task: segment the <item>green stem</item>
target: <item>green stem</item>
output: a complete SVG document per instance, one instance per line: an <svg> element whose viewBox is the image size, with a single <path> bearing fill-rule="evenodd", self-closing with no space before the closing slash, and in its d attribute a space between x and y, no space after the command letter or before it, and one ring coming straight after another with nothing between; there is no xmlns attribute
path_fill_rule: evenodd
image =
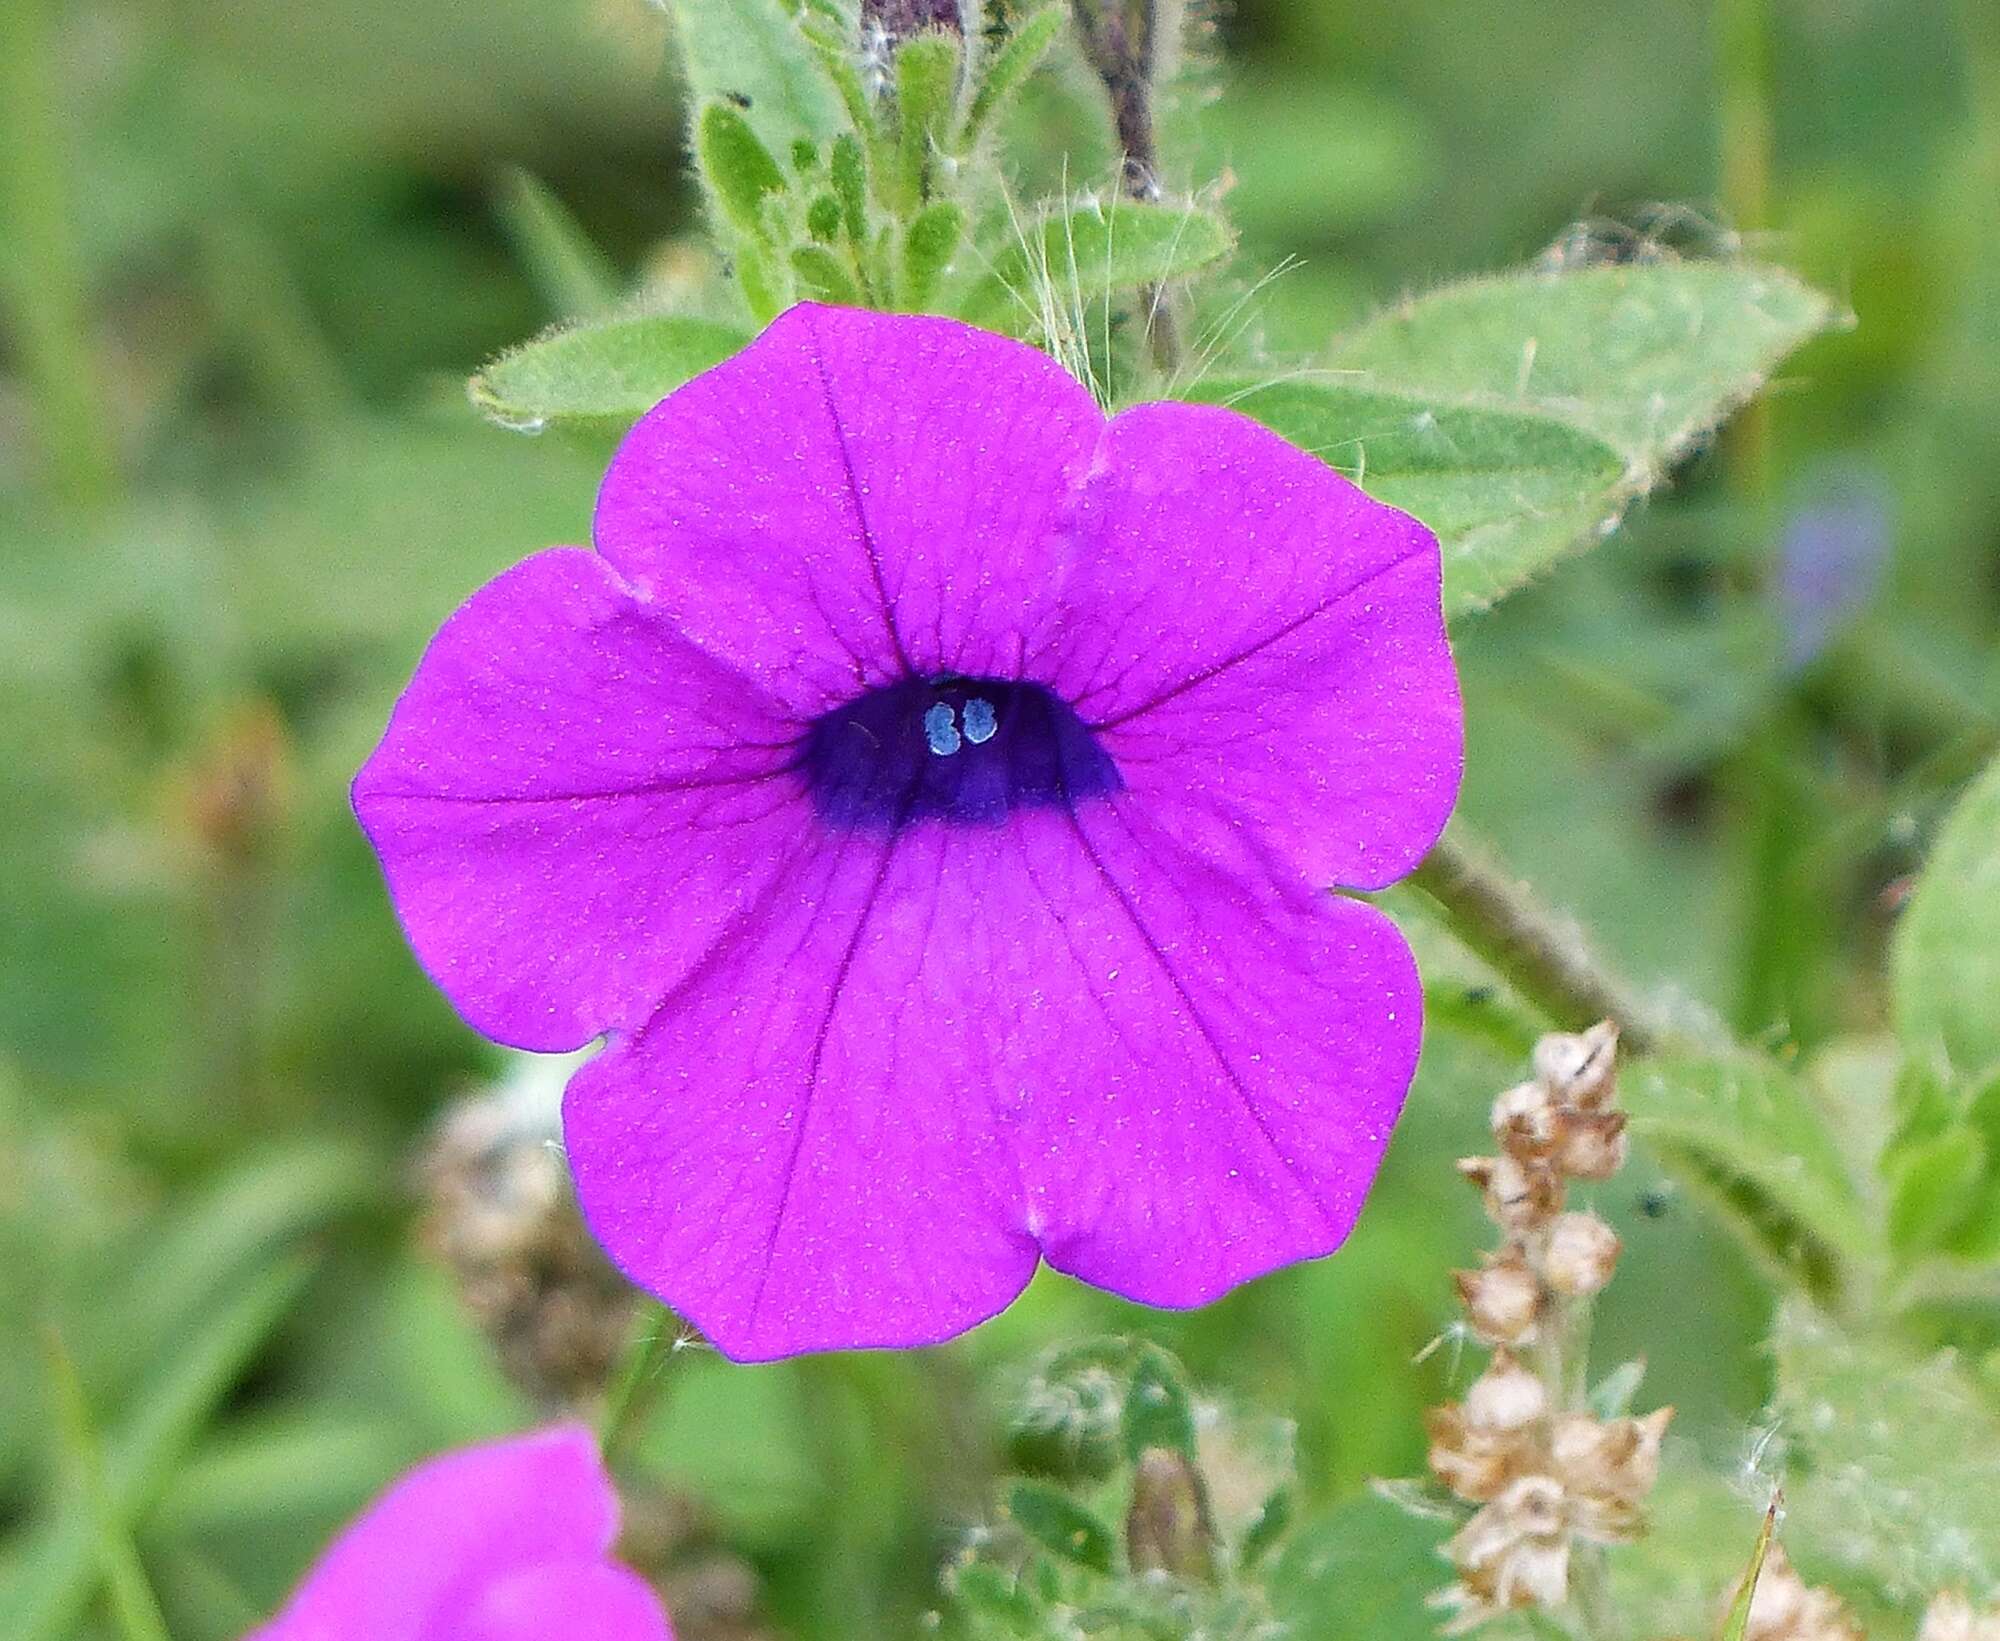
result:
<svg viewBox="0 0 2000 1641"><path fill-rule="evenodd" d="M0 223L4 223L0 290L48 455L51 487L60 500L81 507L98 507L112 499L117 481L115 453L89 343L83 261L70 208L74 193L63 139L55 39L55 0L8 0L0 33Z"/></svg>
<svg viewBox="0 0 2000 1641"><path fill-rule="evenodd" d="M656 1302L642 1304L623 1363L607 1397L600 1427L600 1445L607 1468L616 1471L624 1466L655 1412L668 1381L668 1362L683 1345L678 1320Z"/></svg>
<svg viewBox="0 0 2000 1641"><path fill-rule="evenodd" d="M1580 931L1539 903L1525 884L1512 877L1458 825L1452 826L1415 873L1411 881L1437 905L1454 933L1561 1029L1580 1030L1606 1017L1617 1021L1627 1049L1643 1054L1686 1032L1669 1022L1663 1010L1634 990L1592 952Z"/></svg>

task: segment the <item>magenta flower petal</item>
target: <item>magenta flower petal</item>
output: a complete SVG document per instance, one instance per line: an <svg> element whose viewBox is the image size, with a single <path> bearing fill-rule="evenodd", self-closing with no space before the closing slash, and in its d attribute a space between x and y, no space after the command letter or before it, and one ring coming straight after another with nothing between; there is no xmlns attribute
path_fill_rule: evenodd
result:
<svg viewBox="0 0 2000 1641"><path fill-rule="evenodd" d="M560 548L533 557L480 590L440 631L353 789L356 812L383 859L392 897L420 962L476 1027L508 1045L543 1051L574 1049L605 1030L638 1024L807 837L810 823L768 780L791 756L792 725L754 685L694 648L626 589L596 553Z"/></svg>
<svg viewBox="0 0 2000 1641"><path fill-rule="evenodd" d="M417 952L474 1023L529 1047L610 1038L566 1095L565 1135L587 1219L619 1264L741 1358L943 1339L1004 1306L1043 1256L1077 1275L1150 1303L1185 1305L1343 1240L1378 1164L1415 1064L1421 1003L1408 951L1383 917L1323 890L1392 882L1433 843L1457 792L1463 732L1429 532L1228 411L1146 405L1105 422L1082 389L1033 350L947 321L801 308L647 416L607 473L591 554L544 554L479 593L434 643L355 794Z"/></svg>
<svg viewBox="0 0 2000 1641"><path fill-rule="evenodd" d="M1154 403L1113 418L1074 527L1084 550L1050 652L1033 663L1094 728L1135 795L1195 795L1286 849L1315 883L1379 889L1408 872L1436 838L1455 801L1462 758L1462 714L1440 606L1440 561L1435 539L1418 521L1374 502L1338 473L1233 412L1211 407Z"/></svg>
<svg viewBox="0 0 2000 1641"><path fill-rule="evenodd" d="M556 1631L508 1620L516 1612L532 1619L546 1612L551 1588L567 1588L604 1622L574 1631L604 1641L672 1641L658 1601L640 1581L608 1560L618 1523L618 1501L588 1429L566 1426L452 1452L421 1464L392 1486L335 1540L279 1616L249 1641L539 1641Z"/></svg>
<svg viewBox="0 0 2000 1641"><path fill-rule="evenodd" d="M619 1565L597 1561L547 1564L514 1575L485 1587L448 1632L449 1641L549 1641L561 1637L587 1638L591 1641L671 1641L657 1595L640 1577Z"/></svg>
<svg viewBox="0 0 2000 1641"><path fill-rule="evenodd" d="M603 555L693 641L750 672L807 717L895 676L952 669L978 676L1018 673L1027 622L1054 599L1057 569L1073 549L1059 524L1098 440L1103 420L1088 392L1044 354L947 320L801 306L775 320L755 345L670 396L635 427L612 462L601 492L593 534Z"/></svg>
<svg viewBox="0 0 2000 1641"><path fill-rule="evenodd" d="M1034 1272L1037 1247L1025 1229L1011 1127L993 1099L1008 1007L971 969L982 959L1012 963L963 900L966 849L998 847L1005 833L987 828L974 840L941 826L913 830L894 840L863 833L833 839L778 880L765 902L636 1036L617 1044L573 1077L565 1099L565 1141L586 1219L629 1277L671 1301L731 1358L754 1361L850 1345L911 1346L950 1337L1003 1308Z"/></svg>

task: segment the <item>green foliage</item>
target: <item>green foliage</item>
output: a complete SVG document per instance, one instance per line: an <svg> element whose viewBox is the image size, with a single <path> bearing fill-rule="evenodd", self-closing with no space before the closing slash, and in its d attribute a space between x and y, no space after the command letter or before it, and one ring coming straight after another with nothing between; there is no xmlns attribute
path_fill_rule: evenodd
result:
<svg viewBox="0 0 2000 1641"><path fill-rule="evenodd" d="M553 313L564 319L588 319L609 311L620 298L620 280L611 262L591 240L561 200L533 174L512 166L502 175L498 197L499 214L522 262Z"/></svg>
<svg viewBox="0 0 2000 1641"><path fill-rule="evenodd" d="M1731 1223L1792 1278L1824 1292L1839 1283L1842 1261L1865 1260L1876 1245L1854 1182L1811 1094L1795 1077L1774 1062L1745 1055L1722 1058L1669 1055L1639 1060L1622 1075L1620 1085L1632 1128L1705 1190Z"/></svg>
<svg viewBox="0 0 2000 1641"><path fill-rule="evenodd" d="M697 120L695 150L697 166L728 221L741 232L759 240L767 237L766 201L784 191L786 180L770 150L760 141L752 125L734 105L718 101L705 107Z"/></svg>
<svg viewBox="0 0 2000 1641"><path fill-rule="evenodd" d="M921 201L929 197L932 163L950 136L962 63L962 51L956 36L934 31L903 43L895 54L897 141L900 182L905 202Z"/></svg>
<svg viewBox="0 0 2000 1641"><path fill-rule="evenodd" d="M1447 609L1460 615L1489 607L1569 552L1607 536L1632 501L1661 481L1673 461L1755 391L1782 359L1831 320L1825 300L1776 269L1728 264L1677 263L1524 275L1468 283L1408 301L1335 342L1322 369L1300 378L1199 381L1186 396L1233 405L1352 475L1374 495L1414 513L1439 535L1445 556Z"/></svg>
<svg viewBox="0 0 2000 1641"><path fill-rule="evenodd" d="M1088 202L1051 213L1011 239L955 308L966 320L1017 334L1044 333L1058 326L1063 315L1092 312L1108 293L1161 284L1190 274L1225 257L1234 241L1222 218L1201 208L1143 204L1116 199Z"/></svg>
<svg viewBox="0 0 2000 1641"><path fill-rule="evenodd" d="M681 61L695 107L719 98L744 111L748 123L768 150L789 154L796 139L822 144L838 132L841 107L819 61L806 45L795 19L796 7L779 0L667 0L679 40Z"/></svg>
<svg viewBox="0 0 2000 1641"><path fill-rule="evenodd" d="M1017 95L1062 34L1068 21L1062 4L1045 5L1016 24L998 49L983 64L957 141L960 150L971 148Z"/></svg>
<svg viewBox="0 0 2000 1641"><path fill-rule="evenodd" d="M1417 515L1440 537L1448 614L1461 615L1487 608L1560 555L1600 536L1616 523L1633 490L1627 466L1615 450L1586 432L1550 417L1393 394L1333 379L1289 378L1270 383L1215 376L1195 383L1187 398L1234 407L1346 473L1377 498Z"/></svg>
<svg viewBox="0 0 2000 1641"><path fill-rule="evenodd" d="M624 428L677 387L736 352L749 340L743 331L714 321L666 315L638 315L592 325L555 331L498 358L472 379L468 389L475 405L489 418L509 428L537 431L552 424Z"/></svg>
<svg viewBox="0 0 2000 1641"><path fill-rule="evenodd" d="M935 201L922 208L903 230L901 305L919 312L928 307L951 265L967 226L964 208L952 201Z"/></svg>
<svg viewBox="0 0 2000 1641"><path fill-rule="evenodd" d="M1336 340L1324 363L1333 370L1359 373L1354 384L1552 416L1608 443L1651 482L1761 386L1789 354L1833 322L1836 312L1825 298L1780 269L1751 263L1672 261L1499 276L1450 286L1403 302Z"/></svg>
<svg viewBox="0 0 2000 1641"><path fill-rule="evenodd" d="M1449 1578L1439 1552L1448 1532L1437 1522L1416 1518L1383 1499L1365 1496L1350 1500L1302 1524L1274 1570L1271 1581L1274 1608L1299 1641L1415 1641L1436 1634L1438 1618L1426 1602Z"/></svg>
<svg viewBox="0 0 2000 1641"><path fill-rule="evenodd" d="M1898 928L1893 953L1897 1026L1911 1052L1971 1075L2000 1062L2000 761L1995 761L1977 778L1947 818Z"/></svg>
<svg viewBox="0 0 2000 1641"><path fill-rule="evenodd" d="M1017 1481L1006 1494L1005 1516L1042 1550L1086 1569L1108 1575L1113 1568L1115 1537L1111 1527L1051 1484L1029 1480Z"/></svg>
<svg viewBox="0 0 2000 1641"><path fill-rule="evenodd" d="M1787 1484L1787 1543L1838 1564L1891 1599L1914 1604L1941 1588L1991 1589L2000 1579L2000 1417L1948 1354L1921 1358L1895 1338L1879 1331L1849 1332L1797 1300L1780 1312L1775 1339L1779 1412L1793 1462Z"/></svg>

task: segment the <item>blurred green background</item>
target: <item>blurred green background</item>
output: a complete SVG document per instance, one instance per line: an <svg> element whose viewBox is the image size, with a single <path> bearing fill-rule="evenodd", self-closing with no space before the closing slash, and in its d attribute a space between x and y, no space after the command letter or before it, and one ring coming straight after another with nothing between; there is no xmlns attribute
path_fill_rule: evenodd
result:
<svg viewBox="0 0 2000 1641"><path fill-rule="evenodd" d="M461 385L486 357L560 317L515 173L540 178L627 276L668 291L703 274L664 18L639 0L8 0L0 30L0 1151L0 1599L22 1638L106 1635L75 1474L91 1444L180 1637L230 1637L273 1606L332 1528L414 1456L532 1420L422 1238L418 1147L447 1103L507 1071L428 986L406 953L344 793L430 630L479 581L548 542L584 540L602 452L482 424ZM1882 1024L1881 945L1942 805L2000 738L2000 28L1980 0L1773 0L1768 213L1748 243L1841 297L1859 321L1793 360L1758 437L1766 480L1747 487L1704 451L1608 545L1458 633L1471 731L1465 814L1638 981L1711 1007L1745 1037L1808 1063L1851 1064ZM1476 1203L1449 1162L1480 1143L1490 1096L1519 1075L1518 1043L1436 1036L1381 1188L1349 1249L1187 1317L1142 1314L1054 1279L966 1342L935 1352L734 1369L701 1351L679 1365L646 1457L703 1505L703 1538L755 1576L768 1621L802 1639L913 1633L957 1534L981 1512L1005 1388L1049 1341L1111 1326L1169 1341L1212 1389L1296 1418L1306 1495L1321 1504L1422 1465L1421 1409L1463 1380L1454 1348L1412 1362L1453 1316L1448 1272L1483 1241ZM1216 24L1171 123L1170 183L1221 187L1255 269L1285 269L1247 302L1250 338L1279 361L1402 293L1539 255L1614 258L1644 241L1725 251L1715 11L1692 0L1242 0ZM1770 1294L1740 1251L1641 1159L1600 1201L1630 1249L1602 1321L1604 1359L1644 1352L1650 1401L1678 1404L1681 1436L1728 1466L1765 1403ZM1029 170L1108 176L1108 136L1075 70L1035 104ZM79 1374L85 1412L57 1417L62 1362Z"/></svg>

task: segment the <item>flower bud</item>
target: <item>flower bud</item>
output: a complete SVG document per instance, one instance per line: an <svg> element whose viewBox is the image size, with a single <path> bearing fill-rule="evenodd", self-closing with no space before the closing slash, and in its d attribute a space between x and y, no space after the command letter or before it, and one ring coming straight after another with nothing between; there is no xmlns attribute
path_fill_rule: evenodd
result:
<svg viewBox="0 0 2000 1641"><path fill-rule="evenodd" d="M1560 1105L1593 1109L1607 1103L1615 1091L1616 1050L1619 1028L1608 1019L1579 1034L1551 1034L1539 1039L1532 1053L1537 1077Z"/></svg>
<svg viewBox="0 0 2000 1641"><path fill-rule="evenodd" d="M1551 1432L1550 1451L1554 1469L1573 1493L1637 1502L1649 1493L1657 1482L1664 1434L1674 1412L1670 1406L1640 1418L1630 1417L1601 1421L1586 1413L1568 1413L1556 1420Z"/></svg>
<svg viewBox="0 0 2000 1641"><path fill-rule="evenodd" d="M1459 1582L1435 1598L1435 1604L1458 1609L1457 1615L1446 1627L1446 1633L1460 1633L1502 1613L1528 1607L1556 1609L1568 1600L1571 1545L1564 1492L1558 1481L1543 1475L1526 1475L1511 1483L1502 1494L1475 1514L1447 1546L1447 1553L1459 1574Z"/></svg>
<svg viewBox="0 0 2000 1641"><path fill-rule="evenodd" d="M1517 1250L1489 1259L1480 1270L1454 1272L1454 1281L1474 1333L1488 1344L1519 1345L1532 1339L1546 1297L1540 1281Z"/></svg>
<svg viewBox="0 0 2000 1641"><path fill-rule="evenodd" d="M1458 1497L1474 1502L1486 1502L1497 1496L1525 1465L1535 1462L1536 1455L1531 1435L1517 1431L1499 1432L1477 1429L1468 1424L1463 1408L1454 1403L1427 1411L1426 1426L1430 1439L1428 1462L1436 1478Z"/></svg>
<svg viewBox="0 0 2000 1641"><path fill-rule="evenodd" d="M1143 1450L1135 1466L1132 1496L1125 1524L1129 1565L1137 1572L1162 1571L1187 1579L1205 1579L1213 1573L1213 1533L1202 1478L1183 1454L1164 1447Z"/></svg>
<svg viewBox="0 0 2000 1641"><path fill-rule="evenodd" d="M1512 1353L1504 1349L1497 1351L1484 1373L1470 1386L1463 1403L1467 1424L1485 1432L1510 1432L1522 1429L1542 1418L1548 1410L1548 1392L1541 1379L1519 1363Z"/></svg>
<svg viewBox="0 0 2000 1641"><path fill-rule="evenodd" d="M1564 1111L1557 1118L1553 1165L1566 1178L1599 1181L1613 1177L1623 1166L1628 1156L1627 1115L1622 1111L1604 1110L1596 1111Z"/></svg>
<svg viewBox="0 0 2000 1641"><path fill-rule="evenodd" d="M1576 1212L1559 1215L1552 1225L1542 1257L1542 1273L1550 1288L1564 1296L1579 1297L1596 1294L1608 1283L1614 1271L1621 1245L1616 1233L1595 1214Z"/></svg>

